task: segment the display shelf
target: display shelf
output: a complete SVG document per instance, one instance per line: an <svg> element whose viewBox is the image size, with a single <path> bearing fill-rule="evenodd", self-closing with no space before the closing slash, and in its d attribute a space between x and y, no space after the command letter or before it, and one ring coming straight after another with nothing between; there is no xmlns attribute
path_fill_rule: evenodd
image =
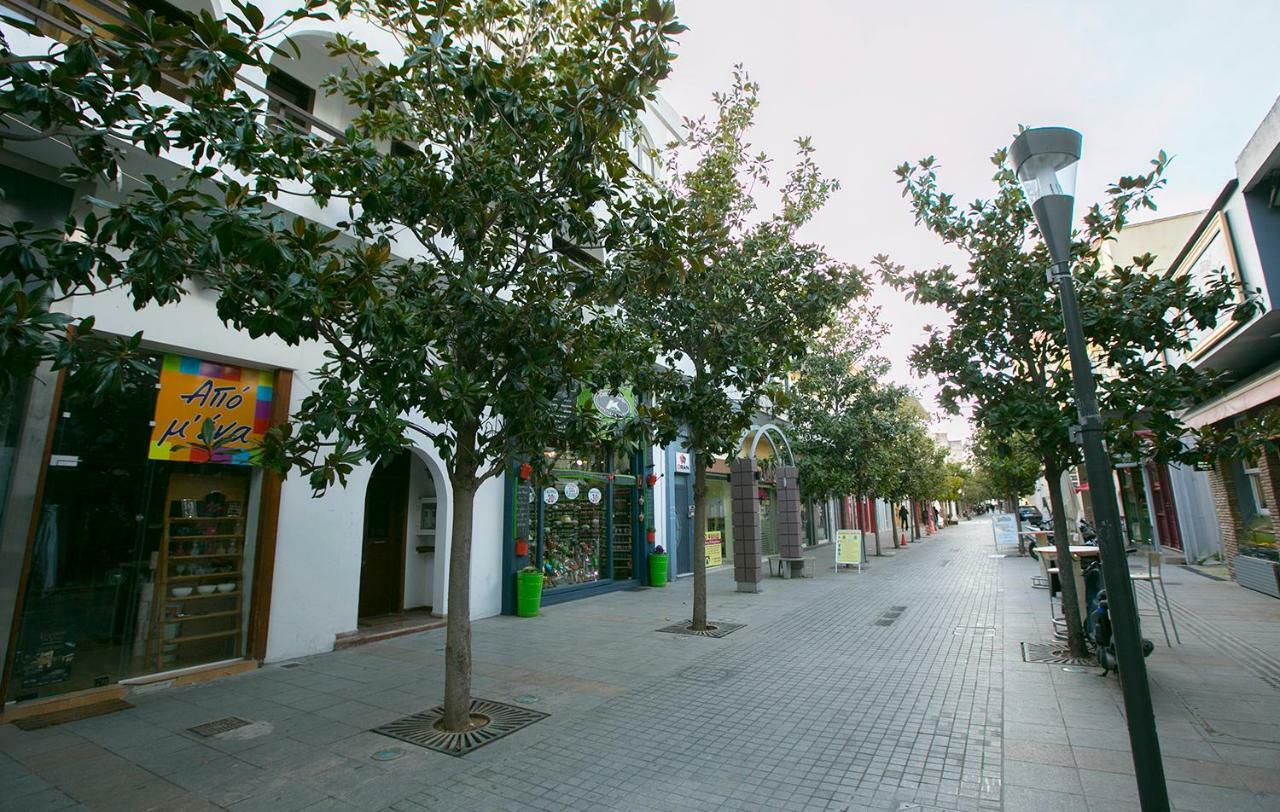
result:
<svg viewBox="0 0 1280 812"><path fill-rule="evenodd" d="M165 644L176 644L234 636L238 636L240 631L237 627L236 629L177 637L163 641Z"/></svg>
<svg viewBox="0 0 1280 812"><path fill-rule="evenodd" d="M242 577L242 572L238 570L236 571L196 574L178 575L169 576L166 580L169 582L178 582L202 579L206 579L221 578L229 580L236 580Z"/></svg>
<svg viewBox="0 0 1280 812"><path fill-rule="evenodd" d="M208 599L213 598L221 598L238 597L241 591L238 589L230 592L203 594L194 594L183 597L169 596L164 598L162 602L169 603Z"/></svg>
<svg viewBox="0 0 1280 812"><path fill-rule="evenodd" d="M197 517L168 517L168 523L205 522L238 521L244 518L243 516L199 516Z"/></svg>
<svg viewBox="0 0 1280 812"><path fill-rule="evenodd" d="M164 516L154 578L152 618L149 651L157 669L177 665L182 658L170 647L175 644L228 639L236 652L241 637L245 567L245 516L239 515ZM174 507L194 503L200 512L211 512L230 503L246 504L248 479L224 475L175 473L169 479L166 504ZM236 583L234 591L172 596L173 585L229 583ZM221 604L193 604L213 607L217 610L174 618L168 614L192 601L222 600ZM229 568L217 572L179 573L182 564L194 561L216 561ZM193 624L197 621L208 622L213 628L194 626L187 635L165 639L165 631L169 624ZM209 546L221 548L223 552L203 552ZM221 492L221 500L210 498L214 492Z"/></svg>
<svg viewBox="0 0 1280 812"><path fill-rule="evenodd" d="M243 538L243 533L225 534L199 534L181 535L183 534L171 535L171 542L196 541L214 539L238 539Z"/></svg>
<svg viewBox="0 0 1280 812"><path fill-rule="evenodd" d="M177 623L221 617L237 616L241 613L237 610L232 610L194 614L186 615L175 617L165 617L164 623Z"/></svg>

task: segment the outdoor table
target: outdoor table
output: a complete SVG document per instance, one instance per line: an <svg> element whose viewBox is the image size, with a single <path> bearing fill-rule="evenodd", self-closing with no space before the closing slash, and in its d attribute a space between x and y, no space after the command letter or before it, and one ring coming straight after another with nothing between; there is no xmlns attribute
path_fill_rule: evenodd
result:
<svg viewBox="0 0 1280 812"><path fill-rule="evenodd" d="M1100 554L1100 548L1095 546L1087 545L1073 545L1069 547L1069 552L1073 557L1080 558L1098 557ZM1034 552L1038 554L1056 556L1057 550L1056 546L1044 546L1034 548Z"/></svg>
<svg viewBox="0 0 1280 812"><path fill-rule="evenodd" d="M1073 580L1076 585L1076 601L1082 616L1087 610L1085 595L1085 587L1083 573L1081 567L1075 567L1073 573ZM1071 556L1076 559L1093 558L1100 556L1100 548L1088 545L1073 545L1068 548ZM1056 546L1043 546L1034 548L1035 552L1040 555L1047 566L1052 567L1051 562L1056 560L1057 550Z"/></svg>

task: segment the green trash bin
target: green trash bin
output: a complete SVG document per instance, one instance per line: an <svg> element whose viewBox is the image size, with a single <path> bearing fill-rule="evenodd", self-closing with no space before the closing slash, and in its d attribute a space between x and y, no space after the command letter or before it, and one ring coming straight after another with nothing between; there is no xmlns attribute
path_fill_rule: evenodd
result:
<svg viewBox="0 0 1280 812"><path fill-rule="evenodd" d="M668 567L669 555L664 553L662 554L651 554L649 557L649 577L650 585L654 587L661 587L666 585L668 578Z"/></svg>
<svg viewBox="0 0 1280 812"><path fill-rule="evenodd" d="M517 617L536 617L539 612L543 582L542 572L536 571L522 571L517 573Z"/></svg>

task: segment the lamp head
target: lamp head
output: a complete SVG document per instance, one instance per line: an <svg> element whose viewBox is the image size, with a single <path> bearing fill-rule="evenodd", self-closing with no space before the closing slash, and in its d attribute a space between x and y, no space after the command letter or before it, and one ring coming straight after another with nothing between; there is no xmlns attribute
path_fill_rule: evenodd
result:
<svg viewBox="0 0 1280 812"><path fill-rule="evenodd" d="M1066 128L1049 127L1024 130L1017 137L1008 150L1008 158L1030 205L1054 263L1061 264L1069 261L1071 228L1077 169L1081 154L1082 137L1079 132Z"/></svg>

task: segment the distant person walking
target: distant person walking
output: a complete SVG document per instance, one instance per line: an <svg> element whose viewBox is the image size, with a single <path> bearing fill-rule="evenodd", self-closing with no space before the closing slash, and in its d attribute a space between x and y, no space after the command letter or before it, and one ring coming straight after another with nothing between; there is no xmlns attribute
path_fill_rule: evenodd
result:
<svg viewBox="0 0 1280 812"><path fill-rule="evenodd" d="M909 514L906 506L904 504L899 507L898 515L902 531L905 532L909 529Z"/></svg>

